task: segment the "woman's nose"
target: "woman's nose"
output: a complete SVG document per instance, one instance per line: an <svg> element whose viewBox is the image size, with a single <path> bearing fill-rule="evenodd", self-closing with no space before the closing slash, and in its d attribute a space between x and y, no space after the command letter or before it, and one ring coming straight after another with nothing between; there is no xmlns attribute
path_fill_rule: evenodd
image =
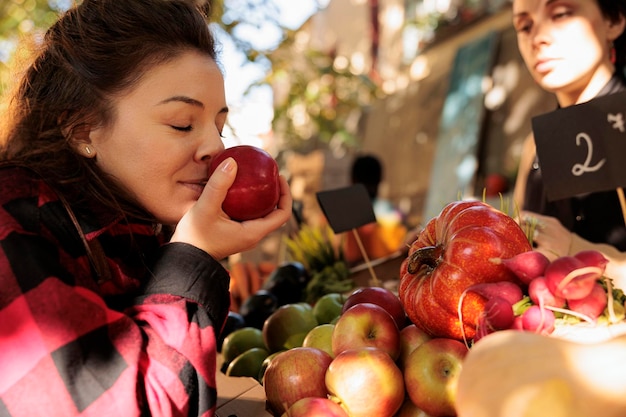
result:
<svg viewBox="0 0 626 417"><path fill-rule="evenodd" d="M197 160L209 163L207 162L214 156L225 148L220 132L216 131L212 132L208 135L204 137L204 139L198 148L197 155Z"/></svg>
<svg viewBox="0 0 626 417"><path fill-rule="evenodd" d="M548 25L541 21L536 21L531 30L531 40L533 47L539 47L540 45L548 43L550 38L549 25Z"/></svg>

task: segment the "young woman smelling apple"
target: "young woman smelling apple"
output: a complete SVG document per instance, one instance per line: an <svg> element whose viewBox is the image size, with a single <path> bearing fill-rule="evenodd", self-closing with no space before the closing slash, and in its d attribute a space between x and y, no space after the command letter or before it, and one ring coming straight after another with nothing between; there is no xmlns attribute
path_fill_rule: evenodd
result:
<svg viewBox="0 0 626 417"><path fill-rule="evenodd" d="M241 222L233 221L221 208L239 167L231 157L222 162L209 177L209 163L224 147L221 136L228 112L222 75L205 14L188 0L84 0L67 11L45 34L32 63L16 87L0 146L0 225L0 369L0 414L15 416L149 415L212 416L216 407L216 345L229 308L229 274L220 263L223 258L248 249L290 219L291 199L286 181L281 179L278 206L262 218ZM24 401L24 393L37 393Z"/></svg>

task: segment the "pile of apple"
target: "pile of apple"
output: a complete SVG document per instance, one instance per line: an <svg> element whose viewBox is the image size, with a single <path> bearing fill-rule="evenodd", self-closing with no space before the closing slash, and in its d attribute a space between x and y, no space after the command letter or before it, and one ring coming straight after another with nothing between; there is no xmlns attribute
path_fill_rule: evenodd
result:
<svg viewBox="0 0 626 417"><path fill-rule="evenodd" d="M346 297L336 294L329 294L320 299L312 309L327 302L325 323L319 323L304 335L286 323L280 332L270 328L278 316L269 316L263 331L270 353L261 370L260 379L264 387L269 411L276 416L382 417L403 416L455 416L454 402L457 380L467 348L462 342L449 338L433 338L408 321L399 297L390 290L380 287L364 287L356 290Z"/></svg>

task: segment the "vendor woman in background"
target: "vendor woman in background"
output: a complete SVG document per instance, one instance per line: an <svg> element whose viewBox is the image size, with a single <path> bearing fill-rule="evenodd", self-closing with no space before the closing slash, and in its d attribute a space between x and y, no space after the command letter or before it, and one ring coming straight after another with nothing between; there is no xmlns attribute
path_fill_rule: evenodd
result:
<svg viewBox="0 0 626 417"><path fill-rule="evenodd" d="M561 108L589 101L597 97L626 90L624 70L626 63L626 0L513 0L514 26L516 30L519 50L528 69L538 85L555 96ZM574 254L584 249L595 249L604 253L611 261L606 272L622 289L626 289L626 227L617 191L596 192L551 202L546 199L534 141L532 134L524 144L514 195L516 206L523 208L521 220L535 218L537 222L535 241L536 248L551 258Z"/></svg>

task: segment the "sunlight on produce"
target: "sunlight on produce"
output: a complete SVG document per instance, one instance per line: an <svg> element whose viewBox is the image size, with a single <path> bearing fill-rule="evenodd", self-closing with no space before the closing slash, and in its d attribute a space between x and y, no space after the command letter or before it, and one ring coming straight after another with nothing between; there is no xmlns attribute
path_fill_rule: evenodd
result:
<svg viewBox="0 0 626 417"><path fill-rule="evenodd" d="M626 389L626 383L623 378L626 373L626 355L623 344L619 344L607 342L602 344L595 345L590 349L581 348L577 350L566 352L567 362L573 373L585 387L588 391L596 392L600 395L609 397L622 398Z"/></svg>
<svg viewBox="0 0 626 417"><path fill-rule="evenodd" d="M566 380L554 378L538 383L527 385L522 385L511 394L503 406L501 415L509 417L533 417L543 415L548 415L551 417L576 417L577 415L568 404L572 403L573 395Z"/></svg>

